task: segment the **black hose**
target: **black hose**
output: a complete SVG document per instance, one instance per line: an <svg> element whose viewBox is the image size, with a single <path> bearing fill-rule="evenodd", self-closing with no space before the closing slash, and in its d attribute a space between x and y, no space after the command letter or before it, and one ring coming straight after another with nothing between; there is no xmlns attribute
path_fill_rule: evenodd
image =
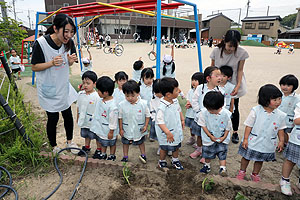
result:
<svg viewBox="0 0 300 200"><path fill-rule="evenodd" d="M1 199L8 193L9 189L13 191L15 195L16 198L14 199L18 200L18 194L12 187L12 179L11 175L7 169L1 166L0 167L0 180L2 175L1 171L3 170L8 176L9 178L9 185L0 185L0 189L2 186L2 188L6 188L6 191L4 192L0 195L0 199Z"/></svg>
<svg viewBox="0 0 300 200"><path fill-rule="evenodd" d="M84 174L87 163L88 158L88 154L84 151L81 149L73 147L67 147L69 148L65 148L59 151L54 158L54 163L56 170L58 173L60 177L60 181L59 183L53 191L46 197L42 200L45 200L49 198L58 190L62 183L63 179L61 172L58 168L57 159L58 156L62 151L69 150L73 149L78 150L84 153L86 158L84 163L83 168L81 172L80 178L79 179L72 194L70 198L70 200L74 197L78 187L82 179L83 175Z"/></svg>

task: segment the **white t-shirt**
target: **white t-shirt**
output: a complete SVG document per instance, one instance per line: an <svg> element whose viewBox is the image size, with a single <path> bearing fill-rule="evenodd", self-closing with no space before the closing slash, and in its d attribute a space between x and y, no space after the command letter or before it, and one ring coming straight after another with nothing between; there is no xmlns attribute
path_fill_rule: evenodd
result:
<svg viewBox="0 0 300 200"><path fill-rule="evenodd" d="M235 85L237 85L237 79L239 62L242 60L246 60L249 56L249 55L246 50L241 47L238 46L236 52L231 54L226 54L223 50L222 58L221 55L221 48L216 47L212 52L210 56L211 59L215 60L215 66L218 67L225 65L232 67L233 71L233 73L232 78L230 82ZM246 82L245 77L243 72L243 75L240 88L239 89L238 93L235 98L238 98L245 95L246 93Z"/></svg>
<svg viewBox="0 0 300 200"><path fill-rule="evenodd" d="M16 69L20 68L20 64L12 64L15 63L21 63L20 57L18 56L14 57L12 55L9 59L10 64L12 69Z"/></svg>

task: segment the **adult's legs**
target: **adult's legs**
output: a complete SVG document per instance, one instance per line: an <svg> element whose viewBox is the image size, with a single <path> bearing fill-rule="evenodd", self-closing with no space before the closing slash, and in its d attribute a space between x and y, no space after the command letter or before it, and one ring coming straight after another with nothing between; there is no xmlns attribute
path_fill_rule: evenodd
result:
<svg viewBox="0 0 300 200"><path fill-rule="evenodd" d="M231 120L232 120L233 131L232 138L232 142L237 144L239 141L238 133L237 133L239 126L239 118L240 118L238 105L239 103L239 98L235 99L234 100L234 112L233 112Z"/></svg>
<svg viewBox="0 0 300 200"><path fill-rule="evenodd" d="M51 146L53 147L57 146L56 139L56 129L59 118L59 114L58 112L54 112L54 113L46 111L48 119L46 127L47 131L47 135Z"/></svg>
<svg viewBox="0 0 300 200"><path fill-rule="evenodd" d="M63 111L62 110L62 114L64 121L64 126L66 133L67 138L67 142L70 143L73 138L73 131L74 125L72 113L71 109L71 105L69 108Z"/></svg>

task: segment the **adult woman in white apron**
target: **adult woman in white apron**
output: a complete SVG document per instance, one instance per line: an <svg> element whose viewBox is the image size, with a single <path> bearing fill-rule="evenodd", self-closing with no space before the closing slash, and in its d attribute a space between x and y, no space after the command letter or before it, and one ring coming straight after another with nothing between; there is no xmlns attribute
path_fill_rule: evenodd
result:
<svg viewBox="0 0 300 200"><path fill-rule="evenodd" d="M53 21L53 25L48 28L45 35L37 39L33 47L32 62L32 71L36 71L36 81L39 101L40 105L46 112L48 117L47 126L47 134L50 144L53 148L53 152L57 152L61 149L57 147L56 138L56 129L59 118L59 112L61 112L64 120L64 125L67 138L67 147L78 147L72 142L73 136L73 118L71 108L72 103L77 100L77 94L75 90L71 85L69 81L69 67L77 60L76 51L73 40L71 39L74 35L76 31L74 23L70 17L64 14L57 14ZM72 154L77 152L73 150Z"/></svg>
<svg viewBox="0 0 300 200"><path fill-rule="evenodd" d="M236 86L235 87L231 94L234 98L234 111L232 115L232 125L233 127L232 142L236 144L239 142L238 132L239 122L239 110L238 106L239 102L239 98L246 94L246 82L244 74L244 70L245 61L249 56L246 50L239 46L240 41L241 37L240 33L236 30L227 30L225 37L222 41L213 51L210 56L211 60L211 66L215 66L220 68L221 66L226 65L232 67L233 71L232 79L229 81Z"/></svg>

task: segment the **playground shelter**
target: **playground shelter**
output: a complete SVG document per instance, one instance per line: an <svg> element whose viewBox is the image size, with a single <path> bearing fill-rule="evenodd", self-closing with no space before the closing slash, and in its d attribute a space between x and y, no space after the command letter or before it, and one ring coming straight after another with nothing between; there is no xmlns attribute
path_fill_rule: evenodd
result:
<svg viewBox="0 0 300 200"><path fill-rule="evenodd" d="M174 0L178 3L162 3L161 0L131 0L133 1L117 2L109 4L100 2L96 2L77 5L63 7L53 12L37 12L36 17L36 26L35 39L37 39L38 33L38 25L43 25L42 22L43 22L52 16L56 14L61 13L67 14L75 19L76 32L78 33L78 28L79 26L103 15L125 13L129 12L133 12L142 14L154 17L156 17L156 37L161 39L161 17L169 18L179 20L194 22L195 24L197 42L198 54L199 71L202 72L202 63L200 43L200 38L198 17L197 8L196 4L191 3L187 1L181 0ZM184 4L188 5L193 6L194 10L194 15L195 19L193 20L166 15L162 14L160 10L172 9L176 9L180 6L183 6ZM158 38L156 48L156 78L160 78L161 49L161 40ZM77 21L77 17L84 17L87 16L96 16L89 20L78 25ZM79 34L77 34L77 38L78 50L80 49L80 45ZM81 52L79 50L79 60L81 69L82 69ZM39 15L48 15L47 17L40 21L39 20ZM34 84L34 78L35 74L33 71L32 76L32 84Z"/></svg>
<svg viewBox="0 0 300 200"><path fill-rule="evenodd" d="M33 35L29 37L22 40L21 55L21 64L30 64L28 63L29 61L29 58L27 63L25 63L23 62L24 54L24 45L27 41L27 58L31 57L30 56L30 46L31 42L34 42L35 40L35 36Z"/></svg>

